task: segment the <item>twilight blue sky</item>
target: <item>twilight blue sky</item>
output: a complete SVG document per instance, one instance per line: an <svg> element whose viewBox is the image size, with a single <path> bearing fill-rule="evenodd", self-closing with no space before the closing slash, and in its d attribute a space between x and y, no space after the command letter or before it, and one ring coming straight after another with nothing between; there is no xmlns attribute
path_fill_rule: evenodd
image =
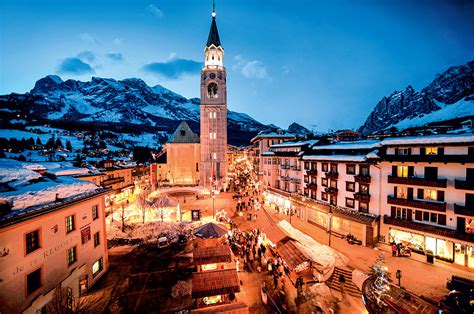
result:
<svg viewBox="0 0 474 314"><path fill-rule="evenodd" d="M431 81L435 75L453 65L458 65L474 59L474 1L418 1L290 0L216 0L217 22L225 54L225 63L228 73L228 105L231 110L244 112L264 123L272 123L286 128L293 120L316 130L358 127L381 98L410 84L419 90ZM150 85L160 84L187 97L199 97L199 73L211 20L211 0L111 0L43 1L1 0L0 5L0 94L30 91L37 79L49 74L58 74L64 79L88 80L93 76L116 78L140 77Z"/></svg>

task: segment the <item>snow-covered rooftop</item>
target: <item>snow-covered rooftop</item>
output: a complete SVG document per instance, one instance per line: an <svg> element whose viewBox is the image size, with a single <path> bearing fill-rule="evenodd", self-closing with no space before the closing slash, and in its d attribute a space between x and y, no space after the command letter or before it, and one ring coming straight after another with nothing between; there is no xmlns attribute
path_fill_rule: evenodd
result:
<svg viewBox="0 0 474 314"><path fill-rule="evenodd" d="M99 187L93 183L66 176L44 176L30 169L32 164L6 159L0 159L0 183L5 184L6 191L0 193L0 200L6 200L11 206L12 211L26 210L40 208L50 205L54 205L58 201L63 201L82 196L103 190L103 188Z"/></svg>
<svg viewBox="0 0 474 314"><path fill-rule="evenodd" d="M320 140L316 140L312 139L313 140L294 141L291 141L285 142L278 144L274 144L269 148L279 148L294 147L298 147L306 145L314 145L318 143L319 141Z"/></svg>
<svg viewBox="0 0 474 314"><path fill-rule="evenodd" d="M440 135L420 136L397 137L393 138L387 138L380 143L384 146L397 145L414 145L418 144L422 145L427 144L442 144L465 143L474 143L474 133L464 133L462 134L444 134Z"/></svg>
<svg viewBox="0 0 474 314"><path fill-rule="evenodd" d="M370 153L366 155L310 155L302 156L303 160L314 160L329 161L333 161L354 162L364 162L369 158L374 158L374 154Z"/></svg>
<svg viewBox="0 0 474 314"><path fill-rule="evenodd" d="M262 131L257 135L253 138L252 137L251 142L253 142L258 139L265 138L293 138L296 136L295 135L286 131L280 130L278 131L272 131L268 132L266 131Z"/></svg>
<svg viewBox="0 0 474 314"><path fill-rule="evenodd" d="M355 149L370 149L374 148L379 147L381 146L379 140L362 140L360 141L343 141L333 144L317 146L317 145L312 147L313 149L318 150L341 150L348 149L346 150Z"/></svg>

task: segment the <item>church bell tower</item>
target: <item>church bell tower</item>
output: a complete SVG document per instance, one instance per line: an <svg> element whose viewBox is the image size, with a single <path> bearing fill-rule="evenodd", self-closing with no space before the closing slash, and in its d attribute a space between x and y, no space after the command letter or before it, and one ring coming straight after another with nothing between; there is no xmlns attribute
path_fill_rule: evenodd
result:
<svg viewBox="0 0 474 314"><path fill-rule="evenodd" d="M200 184L210 190L219 189L225 186L227 177L227 160L226 156L227 148L227 104L226 81L226 70L223 63L224 53L220 40L216 22L216 13L213 5L212 21L207 43L204 50L205 56L205 61L201 73L200 97L201 95L200 110L200 145L201 155Z"/></svg>

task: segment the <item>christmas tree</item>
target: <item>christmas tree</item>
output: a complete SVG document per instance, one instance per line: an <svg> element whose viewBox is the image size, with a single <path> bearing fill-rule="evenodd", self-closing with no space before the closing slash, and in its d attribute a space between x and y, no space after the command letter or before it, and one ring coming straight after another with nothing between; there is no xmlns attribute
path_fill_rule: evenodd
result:
<svg viewBox="0 0 474 314"><path fill-rule="evenodd" d="M387 296L387 293L390 288L389 284L390 278L390 273L388 273L388 269L385 265L385 260L383 252L376 260L374 265L370 268L369 272L369 276L374 279L373 290L373 295L378 305L381 306L386 305L382 299Z"/></svg>

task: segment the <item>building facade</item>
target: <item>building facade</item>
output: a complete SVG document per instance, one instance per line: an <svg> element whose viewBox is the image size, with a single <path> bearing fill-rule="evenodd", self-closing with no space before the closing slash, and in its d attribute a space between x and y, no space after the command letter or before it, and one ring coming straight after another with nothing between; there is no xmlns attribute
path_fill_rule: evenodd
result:
<svg viewBox="0 0 474 314"><path fill-rule="evenodd" d="M205 49L205 62L201 72L201 77L200 94L201 98L200 109L200 138L201 142L200 153L200 185L201 185L211 190L220 188L226 185L227 175L227 103L226 80L226 70L224 66L224 50L221 44L217 28L215 11L212 14L212 22L208 39Z"/></svg>

